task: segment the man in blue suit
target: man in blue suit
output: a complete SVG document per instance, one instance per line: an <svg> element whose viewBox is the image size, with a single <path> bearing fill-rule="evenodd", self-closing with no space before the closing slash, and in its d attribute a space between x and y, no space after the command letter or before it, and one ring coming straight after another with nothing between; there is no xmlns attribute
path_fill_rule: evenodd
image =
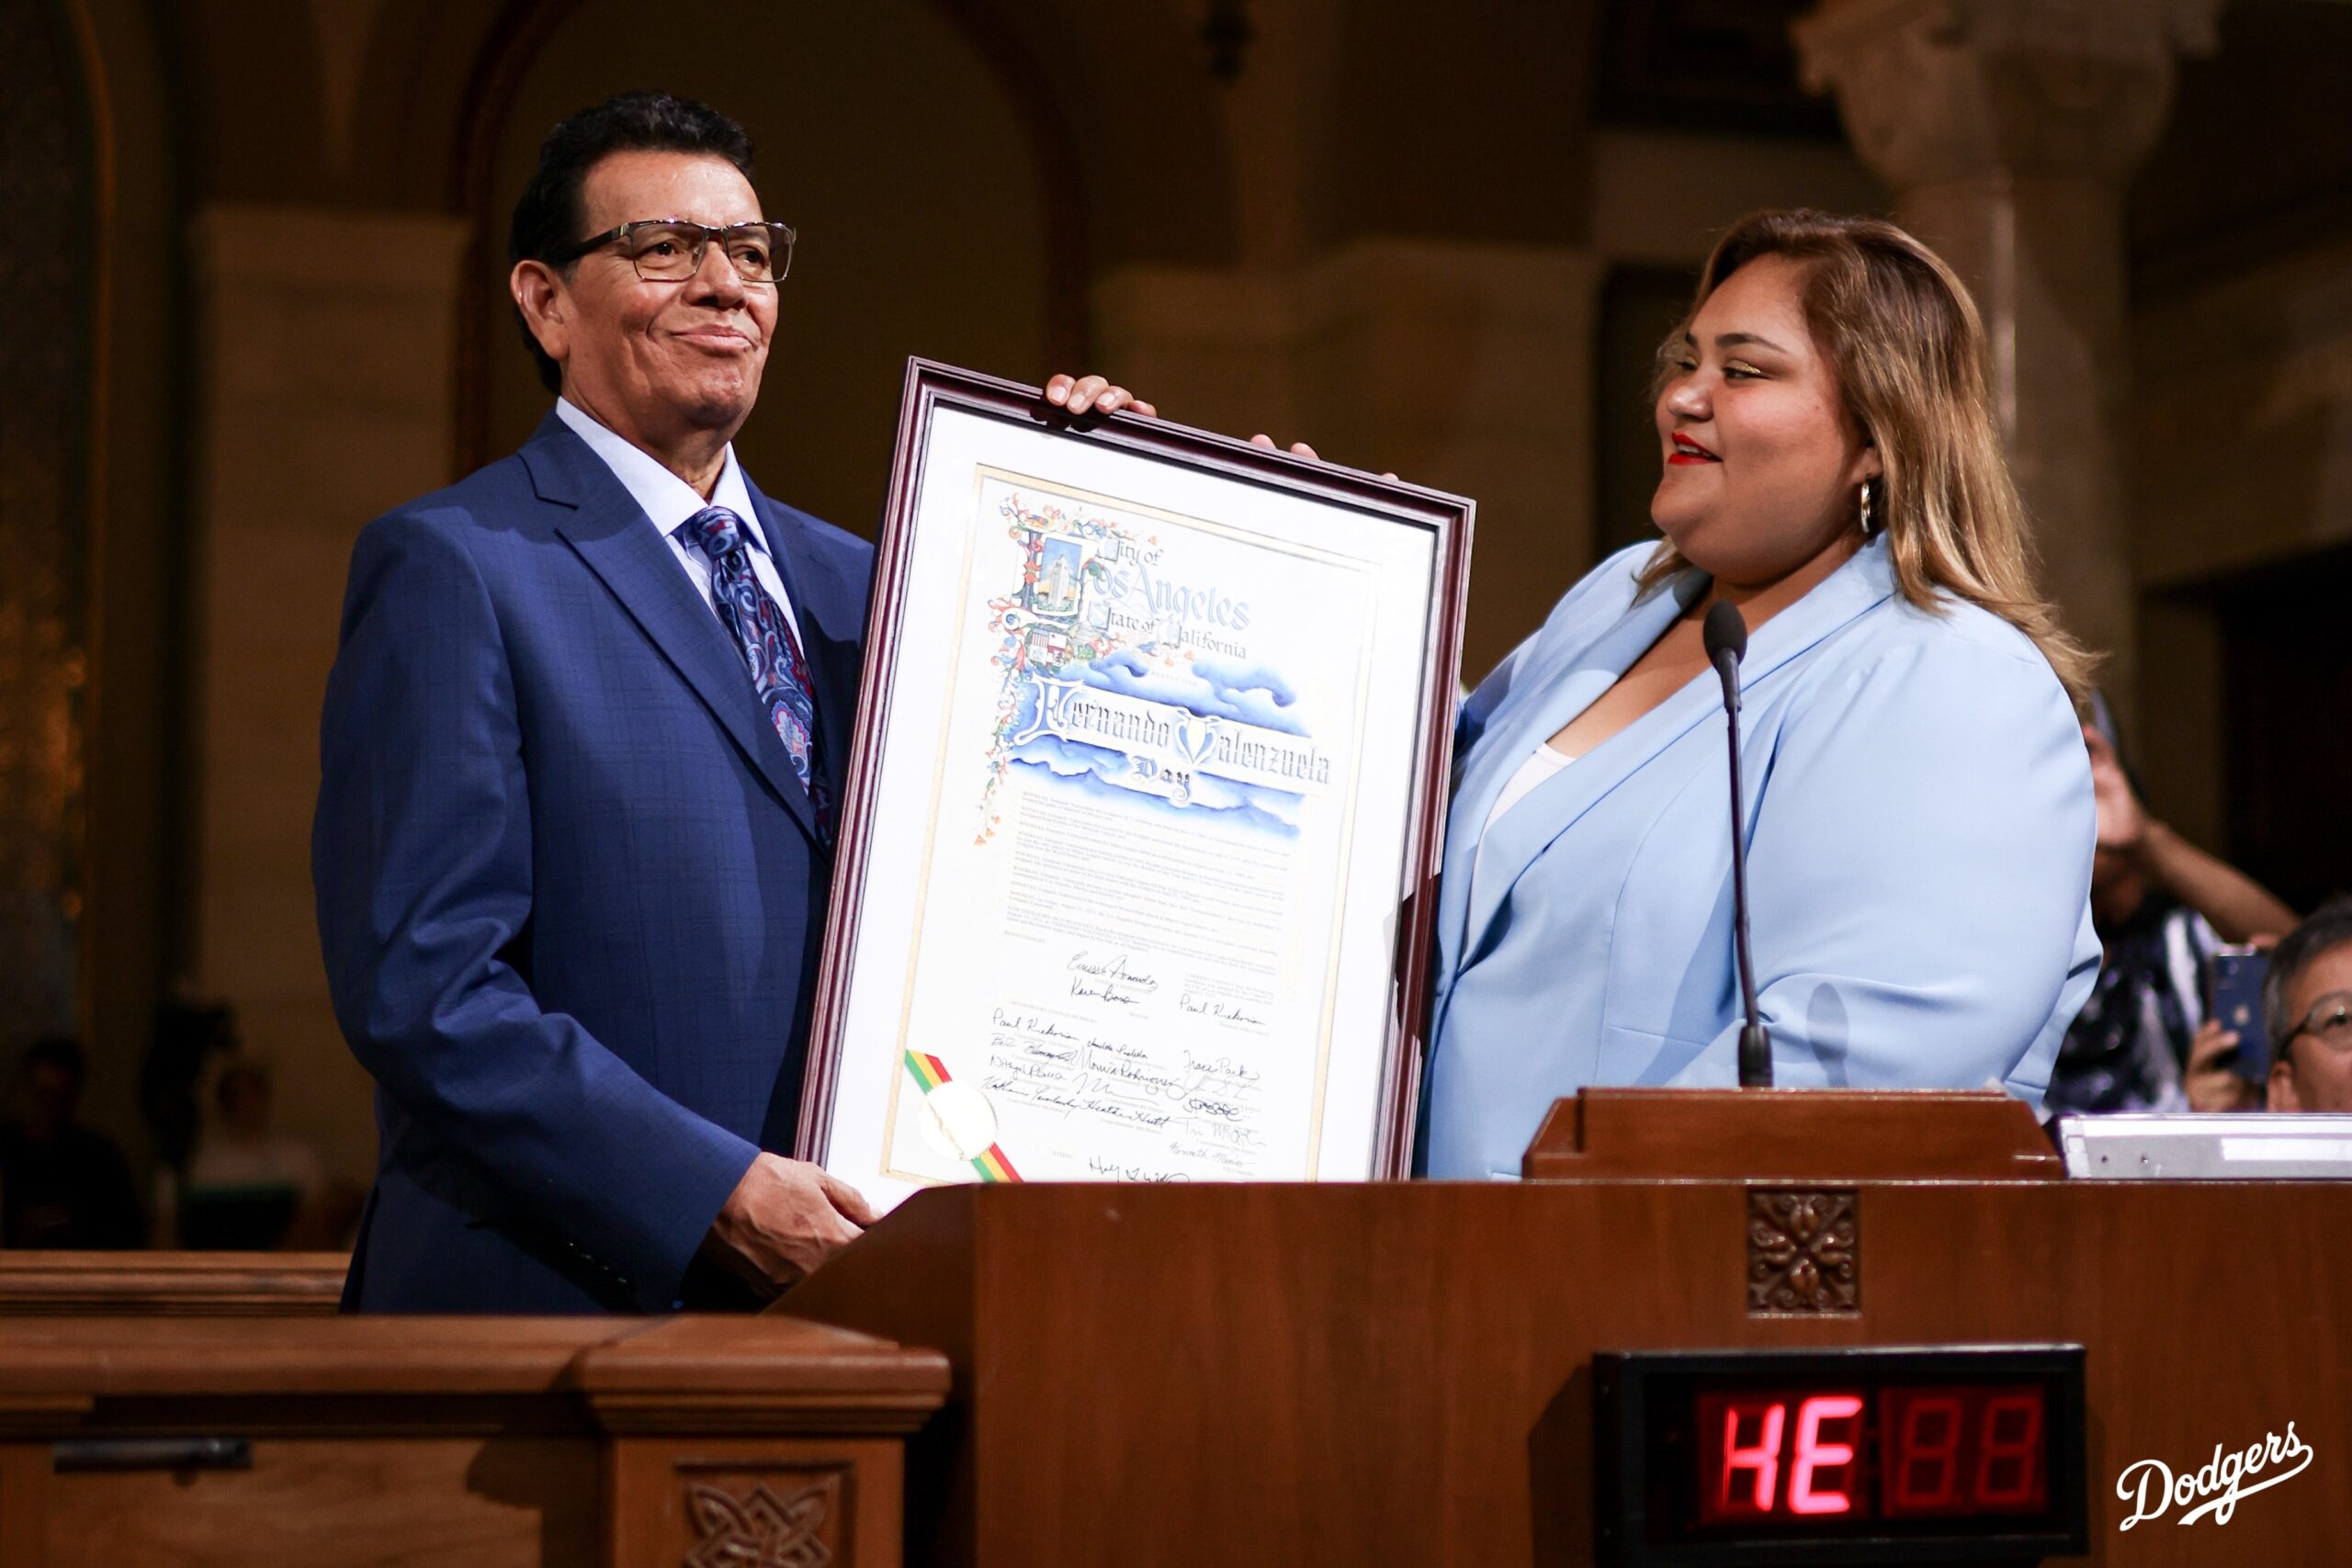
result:
<svg viewBox="0 0 2352 1568"><path fill-rule="evenodd" d="M583 112L553 130L513 218L511 292L556 407L520 452L374 522L357 541L324 716L312 858L322 940L339 1022L378 1087L381 1155L345 1293L346 1310L556 1313L729 1304L775 1293L854 1236L871 1215L852 1188L788 1158L831 870L832 812L849 748L872 552L865 542L758 492L735 459L730 440L752 409L775 326L792 233L762 215L743 130L709 108L663 95L632 94Z"/></svg>
<svg viewBox="0 0 2352 1568"><path fill-rule="evenodd" d="M848 1186L773 1151L789 1147L831 865L830 813L848 752L870 566L869 546L752 489L730 446L759 390L792 239L758 207L744 132L713 110L663 95L631 95L580 114L552 131L514 216L512 293L557 406L521 452L376 521L357 541L323 719L313 864L322 939L339 1021L377 1083L381 1154L344 1298L356 1311L569 1312L717 1304L780 1289L854 1236L871 1215Z"/></svg>

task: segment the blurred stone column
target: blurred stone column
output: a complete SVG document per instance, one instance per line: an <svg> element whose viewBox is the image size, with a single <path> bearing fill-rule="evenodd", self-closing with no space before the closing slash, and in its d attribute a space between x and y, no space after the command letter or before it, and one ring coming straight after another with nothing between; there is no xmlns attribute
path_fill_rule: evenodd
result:
<svg viewBox="0 0 2352 1568"><path fill-rule="evenodd" d="M456 306L468 225L445 216L255 206L213 206L198 213L190 237L198 325L192 657L193 822L194 990L232 1003L245 1036L276 1067L277 1121L316 1145L339 1173L365 1181L373 1170L373 1132L367 1079L342 1043L326 992L311 895L309 831L318 781L318 722L352 543L371 517L449 481L454 432Z"/></svg>
<svg viewBox="0 0 2352 1568"><path fill-rule="evenodd" d="M2129 176L2154 145L2169 111L2177 56L2211 51L2220 0L1824 0L1792 28L1808 87L1835 93L1853 148L1894 194L1896 218L1941 253L1972 285L1991 342L1996 397L2015 473L2033 520L2047 581L2075 635L2110 657L2099 679L2130 724L2137 664L2131 528L2125 513L2124 402L2129 391L2124 197Z"/></svg>

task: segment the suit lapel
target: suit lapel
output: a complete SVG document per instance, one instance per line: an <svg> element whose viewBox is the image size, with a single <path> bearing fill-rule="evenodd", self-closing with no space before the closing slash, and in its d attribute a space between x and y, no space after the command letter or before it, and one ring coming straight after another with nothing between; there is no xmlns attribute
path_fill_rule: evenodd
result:
<svg viewBox="0 0 2352 1568"><path fill-rule="evenodd" d="M571 509L555 526L706 705L805 832L817 839L813 807L762 705L740 655L708 604L698 596L667 545L621 482L552 414L523 453L541 498Z"/></svg>

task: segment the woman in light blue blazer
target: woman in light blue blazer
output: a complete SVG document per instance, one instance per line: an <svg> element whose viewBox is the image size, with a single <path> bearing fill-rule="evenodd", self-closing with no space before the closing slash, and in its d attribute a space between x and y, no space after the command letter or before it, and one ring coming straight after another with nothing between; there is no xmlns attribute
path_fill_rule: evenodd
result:
<svg viewBox="0 0 2352 1568"><path fill-rule="evenodd" d="M1664 472L1652 508L1666 542L1613 556L1567 593L1545 624L1475 692L1463 712L1438 917L1439 950L1419 1162L1431 1177L1510 1176L1552 1100L1587 1085L1732 1085L1741 1015L1732 937L1725 716L1700 624L1717 598L1737 604L1750 627L1740 734L1756 977L1781 1086L2002 1087L2038 1105L2056 1048L2100 961L2086 899L2096 827L2090 776L2074 706L2089 662L2035 591L2023 515L2001 456L1987 389L1984 333L1964 289L1932 252L1884 222L1782 211L1736 224L1709 258L1692 315L1668 344L1656 412Z"/></svg>

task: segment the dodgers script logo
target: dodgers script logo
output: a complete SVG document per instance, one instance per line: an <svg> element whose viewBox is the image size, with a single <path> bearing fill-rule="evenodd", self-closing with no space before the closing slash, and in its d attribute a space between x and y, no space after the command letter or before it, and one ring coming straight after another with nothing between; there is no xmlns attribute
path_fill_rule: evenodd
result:
<svg viewBox="0 0 2352 1568"><path fill-rule="evenodd" d="M2143 1460L2124 1469L2117 1483L2118 1499L2133 1503L2134 1513L2119 1527L2125 1531L2141 1523L2161 1518L2176 1504L2186 1510L2176 1522L2186 1527L2211 1514L2218 1526L2229 1523L2239 1500L2291 1478L2310 1466L2315 1451L2298 1436L2290 1420L2284 1438L2267 1432L2262 1441L2225 1455L2217 1442L2212 1458L2198 1471L2177 1473L2158 1459ZM2290 1461L2293 1468L2278 1470L2258 1482L2246 1483L2247 1478ZM2211 1498L2191 1509L2188 1506L2199 1496Z"/></svg>

